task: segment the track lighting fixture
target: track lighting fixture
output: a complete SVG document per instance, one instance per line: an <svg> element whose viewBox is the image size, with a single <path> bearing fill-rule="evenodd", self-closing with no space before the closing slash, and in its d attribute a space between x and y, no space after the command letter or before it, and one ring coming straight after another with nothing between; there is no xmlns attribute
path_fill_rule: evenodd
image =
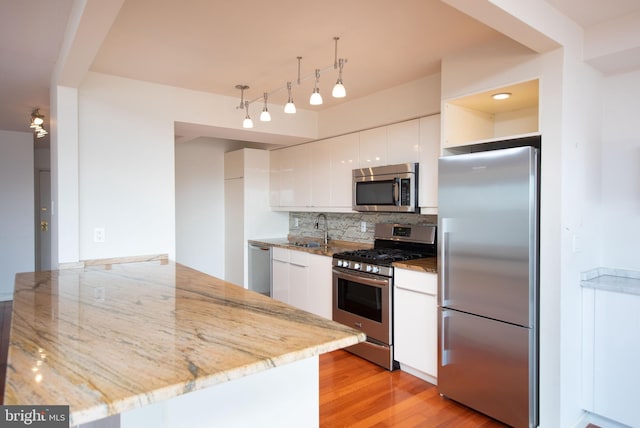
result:
<svg viewBox="0 0 640 428"><path fill-rule="evenodd" d="M316 68L312 74L301 77L301 56L297 56L298 65L297 86L302 82L311 78L315 78L314 90L310 97L310 105L320 105L324 103L319 89L319 81L321 73L334 69L338 70L338 77L332 91L332 96L336 98L342 98L346 96L346 91L342 79L343 65L347 63L347 59L342 58L338 58L338 43L339 37L334 37L335 47L335 53L334 64L322 69ZM264 92L262 97L251 100L244 100L244 91L250 88L249 86L241 84L234 86L241 91L241 96L240 105L236 108L245 110L245 116L242 127L249 128L254 126L249 115L248 108L249 104L263 99L264 105L260 117L260 121L267 122L271 120L271 116L267 108L268 96L280 91L286 89L288 93L287 103L284 107L284 112L288 114L292 114L296 113L296 107L293 100L292 93L292 81L287 81L286 86L277 88L273 90Z"/></svg>
<svg viewBox="0 0 640 428"><path fill-rule="evenodd" d="M260 115L260 121L266 122L271 121L271 116L269 112L267 107L268 93L265 92L263 96L264 98L264 106L262 111Z"/></svg>
<svg viewBox="0 0 640 428"><path fill-rule="evenodd" d="M32 112L31 117L31 121L30 128L34 130L34 135L35 133L36 138L42 138L49 133L43 128L44 120L44 116L39 113L39 108L35 108Z"/></svg>

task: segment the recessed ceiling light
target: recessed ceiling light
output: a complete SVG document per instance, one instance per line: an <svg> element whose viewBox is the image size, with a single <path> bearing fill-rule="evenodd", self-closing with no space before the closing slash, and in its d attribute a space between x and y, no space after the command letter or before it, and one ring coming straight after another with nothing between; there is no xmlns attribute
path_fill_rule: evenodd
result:
<svg viewBox="0 0 640 428"><path fill-rule="evenodd" d="M495 100L504 100L510 98L512 94L509 92L500 92L502 93L497 93L492 95L492 98Z"/></svg>

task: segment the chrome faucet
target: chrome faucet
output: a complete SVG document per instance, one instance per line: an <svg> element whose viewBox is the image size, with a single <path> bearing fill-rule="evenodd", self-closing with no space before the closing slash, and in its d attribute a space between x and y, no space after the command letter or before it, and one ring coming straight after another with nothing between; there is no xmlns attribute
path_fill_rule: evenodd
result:
<svg viewBox="0 0 640 428"><path fill-rule="evenodd" d="M327 218L325 214L321 213L317 215L315 222L315 229L319 229L319 221L321 216L324 220L324 245L327 246L329 238L328 233L328 227Z"/></svg>

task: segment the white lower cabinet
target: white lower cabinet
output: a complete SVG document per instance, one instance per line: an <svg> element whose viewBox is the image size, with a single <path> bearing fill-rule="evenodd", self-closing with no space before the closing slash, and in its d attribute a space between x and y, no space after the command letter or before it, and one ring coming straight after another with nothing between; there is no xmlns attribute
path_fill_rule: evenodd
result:
<svg viewBox="0 0 640 428"><path fill-rule="evenodd" d="M296 307L326 318L332 319L332 287L331 258L302 251L274 247L272 253L272 297Z"/></svg>
<svg viewBox="0 0 640 428"><path fill-rule="evenodd" d="M437 277L435 273L422 272L396 268L394 274L394 357L400 364L401 369L433 384L437 384Z"/></svg>
<svg viewBox="0 0 640 428"><path fill-rule="evenodd" d="M287 303L289 302L289 250L277 247L273 247L272 250L272 298Z"/></svg>
<svg viewBox="0 0 640 428"><path fill-rule="evenodd" d="M640 413L638 409L638 396L640 381L640 372L637 368L640 357L640 345L637 339L640 335L640 295L596 289L583 288L583 405L586 410L629 427L640 427Z"/></svg>

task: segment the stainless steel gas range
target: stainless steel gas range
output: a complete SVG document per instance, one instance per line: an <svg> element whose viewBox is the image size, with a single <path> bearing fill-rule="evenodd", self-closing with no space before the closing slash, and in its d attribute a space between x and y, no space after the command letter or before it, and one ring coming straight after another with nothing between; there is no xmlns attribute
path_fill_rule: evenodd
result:
<svg viewBox="0 0 640 428"><path fill-rule="evenodd" d="M436 225L414 225L381 223L375 225L375 237L374 248L333 254L333 320L361 330L366 333L368 340L345 349L351 352L390 370L397 368L393 355L393 262L436 256Z"/></svg>

